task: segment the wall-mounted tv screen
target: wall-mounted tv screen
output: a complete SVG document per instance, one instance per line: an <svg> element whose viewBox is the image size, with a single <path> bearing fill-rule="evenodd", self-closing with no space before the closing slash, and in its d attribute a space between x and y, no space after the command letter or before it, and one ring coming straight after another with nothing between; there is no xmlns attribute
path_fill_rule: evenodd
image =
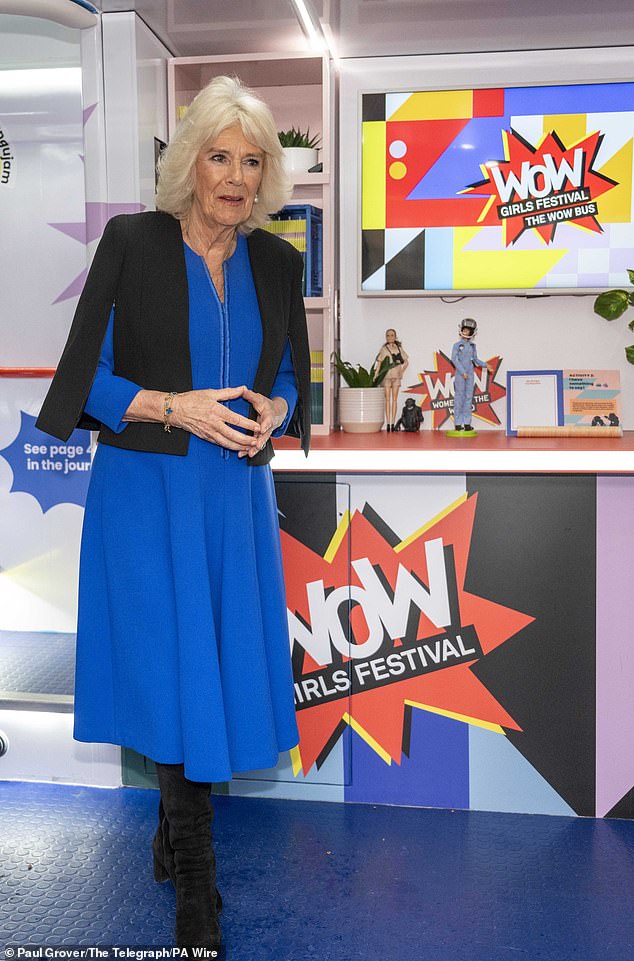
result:
<svg viewBox="0 0 634 961"><path fill-rule="evenodd" d="M621 82L480 89L362 93L361 264L361 294L513 293L597 292L608 287L630 284L626 269L634 266L633 161L634 117L634 83Z"/></svg>

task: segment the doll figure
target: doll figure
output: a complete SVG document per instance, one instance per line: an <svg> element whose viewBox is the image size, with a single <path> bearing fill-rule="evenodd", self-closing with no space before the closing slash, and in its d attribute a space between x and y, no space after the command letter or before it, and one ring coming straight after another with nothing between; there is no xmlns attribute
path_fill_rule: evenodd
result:
<svg viewBox="0 0 634 961"><path fill-rule="evenodd" d="M419 431L420 426L424 419L422 411L420 407L415 404L415 399L410 397L406 399L405 404L401 412L401 416L394 426L394 430L398 431L402 426L404 430L410 432Z"/></svg>
<svg viewBox="0 0 634 961"><path fill-rule="evenodd" d="M403 374L408 365L408 355L397 337L395 330L390 328L386 332L386 340L377 355L374 365L374 372L376 372L383 359L387 357L395 366L389 369L383 381L385 396L385 415L387 423L387 431L395 431L394 423L396 419L398 395Z"/></svg>
<svg viewBox="0 0 634 961"><path fill-rule="evenodd" d="M485 362L478 358L475 344L473 340L477 331L477 322L470 318L464 318L458 325L460 337L459 341L455 343L452 349L451 360L455 368L454 405L454 415L455 431L474 432L471 423L474 388L474 367L486 368L492 374L492 368Z"/></svg>

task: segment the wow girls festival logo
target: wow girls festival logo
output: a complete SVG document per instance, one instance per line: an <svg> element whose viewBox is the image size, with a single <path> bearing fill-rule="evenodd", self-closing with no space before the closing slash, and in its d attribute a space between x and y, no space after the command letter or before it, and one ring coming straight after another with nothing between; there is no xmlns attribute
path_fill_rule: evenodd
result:
<svg viewBox="0 0 634 961"><path fill-rule="evenodd" d="M418 373L419 383L406 388L405 393L421 395L420 406L422 410L432 412L432 429L440 429L453 415L456 371L450 359L443 351L434 351L434 369ZM472 401L472 411L474 417L493 425L499 425L501 422L492 404L506 396L506 388L496 381L503 358L498 355L486 359L492 370L475 368L474 373L474 391Z"/></svg>
<svg viewBox="0 0 634 961"><path fill-rule="evenodd" d="M617 185L616 181L597 172L593 166L604 136L596 131L567 149L554 131L547 133L535 147L512 129L502 132L505 159L480 164L484 179L465 189L462 193L489 196L479 219L490 222L492 216L503 228L505 246L513 244L525 230L535 229L547 244L552 241L558 224L568 222L592 232L603 233L597 218L598 213L597 198Z"/></svg>
<svg viewBox="0 0 634 961"><path fill-rule="evenodd" d="M315 763L319 769L348 724L388 763L401 763L404 735L404 709L407 704L495 728L521 729L470 669L534 619L464 590L477 498L466 494L404 540L399 540L370 507L343 518L323 557L286 532L281 532L294 678L295 700L300 737L301 768L305 775Z"/></svg>

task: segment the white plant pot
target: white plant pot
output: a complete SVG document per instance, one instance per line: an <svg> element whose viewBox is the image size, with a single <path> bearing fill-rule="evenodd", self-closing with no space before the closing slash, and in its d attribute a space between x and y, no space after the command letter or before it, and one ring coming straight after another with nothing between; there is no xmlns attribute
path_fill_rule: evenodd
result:
<svg viewBox="0 0 634 961"><path fill-rule="evenodd" d="M283 148L284 156L284 165L287 173L292 174L306 172L318 162L318 149L293 147Z"/></svg>
<svg viewBox="0 0 634 961"><path fill-rule="evenodd" d="M341 388L339 394L339 415L342 428L345 432L361 433L376 432L381 430L384 420L385 401L384 388L381 386L372 388Z"/></svg>

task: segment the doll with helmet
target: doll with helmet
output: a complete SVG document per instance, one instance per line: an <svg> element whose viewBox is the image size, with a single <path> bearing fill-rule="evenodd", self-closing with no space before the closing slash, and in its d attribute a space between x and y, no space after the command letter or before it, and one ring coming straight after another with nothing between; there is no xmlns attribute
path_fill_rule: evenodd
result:
<svg viewBox="0 0 634 961"><path fill-rule="evenodd" d="M452 346L451 361L455 369L454 394L454 430L447 432L452 436L475 436L476 432L471 424L473 405L474 383L474 367L486 368L492 374L492 369L486 362L479 359L474 341L477 330L477 322L472 318L464 318L458 323L459 340Z"/></svg>

